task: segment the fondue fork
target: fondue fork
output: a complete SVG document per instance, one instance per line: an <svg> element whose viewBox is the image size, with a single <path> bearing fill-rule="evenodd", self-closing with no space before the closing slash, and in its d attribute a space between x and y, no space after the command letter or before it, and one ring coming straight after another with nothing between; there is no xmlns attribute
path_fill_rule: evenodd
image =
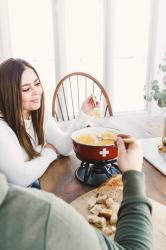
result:
<svg viewBox="0 0 166 250"><path fill-rule="evenodd" d="M110 140L116 142L117 138L110 138L104 137L97 135L98 142L99 140L100 142L104 140ZM123 143L131 143L135 142L135 139L133 138L123 138L121 139L125 142Z"/></svg>

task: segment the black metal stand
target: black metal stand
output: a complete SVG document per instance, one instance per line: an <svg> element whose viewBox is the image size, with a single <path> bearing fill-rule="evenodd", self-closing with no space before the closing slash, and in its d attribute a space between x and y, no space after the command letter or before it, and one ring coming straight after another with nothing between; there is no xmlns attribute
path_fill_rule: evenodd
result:
<svg viewBox="0 0 166 250"><path fill-rule="evenodd" d="M121 173L116 163L116 159L112 159L114 160L106 161L96 161L90 162L86 161L82 161L80 167L75 171L75 175L77 179L81 182L94 187L98 187L100 185L105 181L112 176L116 175Z"/></svg>

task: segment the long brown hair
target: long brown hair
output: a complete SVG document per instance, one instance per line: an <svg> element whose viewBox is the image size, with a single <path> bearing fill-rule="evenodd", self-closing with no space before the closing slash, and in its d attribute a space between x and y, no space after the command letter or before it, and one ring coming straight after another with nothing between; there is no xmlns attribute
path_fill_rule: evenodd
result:
<svg viewBox="0 0 166 250"><path fill-rule="evenodd" d="M8 124L15 133L16 134L21 145L27 153L30 160L39 155L35 150L32 145L30 137L26 131L22 110L22 104L21 81L22 73L27 67L32 69L40 80L39 76L35 69L27 62L24 60L11 58L0 64L0 110L2 113L2 117ZM39 109L31 112L31 117L35 133L37 137L39 145L44 145L44 133L43 129L44 111L44 94L42 94L41 105Z"/></svg>

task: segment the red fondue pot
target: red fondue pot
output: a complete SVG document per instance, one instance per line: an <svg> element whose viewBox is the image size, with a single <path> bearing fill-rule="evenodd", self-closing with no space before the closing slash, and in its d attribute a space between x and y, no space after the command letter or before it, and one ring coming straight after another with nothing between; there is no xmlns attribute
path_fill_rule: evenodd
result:
<svg viewBox="0 0 166 250"><path fill-rule="evenodd" d="M115 130L110 128L98 127L87 127L89 128L84 128L76 131L72 133L71 137L73 142L73 147L77 157L82 160L87 161L102 161L109 160L113 159L117 157L117 148L115 144L113 143L112 143L105 145L100 146L96 145L89 145L81 143L79 143L76 139L77 136L82 135L95 135L95 136L102 133L111 133L118 134L118 131Z"/></svg>

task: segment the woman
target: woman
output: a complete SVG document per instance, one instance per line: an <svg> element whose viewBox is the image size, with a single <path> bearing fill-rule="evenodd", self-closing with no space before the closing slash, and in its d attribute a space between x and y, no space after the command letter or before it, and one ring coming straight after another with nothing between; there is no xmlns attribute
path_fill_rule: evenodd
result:
<svg viewBox="0 0 166 250"><path fill-rule="evenodd" d="M47 113L44 114L44 95L39 76L34 68L27 62L21 59L13 59L11 58L0 64L0 172L5 174L9 182L23 186L29 186L43 174L51 162L57 158L57 154L68 155L72 149L72 145L70 135L73 131L87 125L87 123L92 116L91 115L95 106L95 101L92 96L88 98L84 102L81 110L76 120L73 124L68 133L63 133L57 126L53 118Z"/></svg>

